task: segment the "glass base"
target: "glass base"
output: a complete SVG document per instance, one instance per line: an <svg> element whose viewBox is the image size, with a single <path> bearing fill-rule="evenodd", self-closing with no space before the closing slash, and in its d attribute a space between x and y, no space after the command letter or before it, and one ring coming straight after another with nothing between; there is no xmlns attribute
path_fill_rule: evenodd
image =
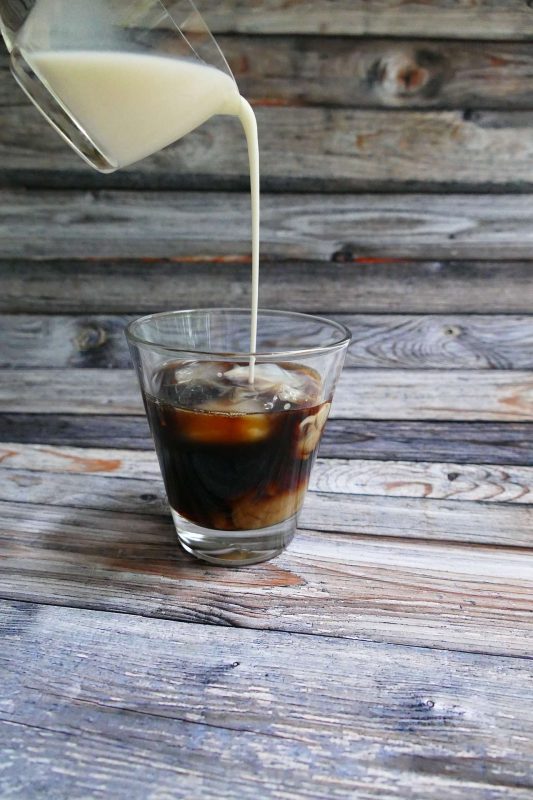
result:
<svg viewBox="0 0 533 800"><path fill-rule="evenodd" d="M171 509L172 516L176 529L178 540L186 551L197 558L212 564L235 567L251 565L272 559L282 553L292 540L296 531L296 515L270 527L246 531L222 531L205 528L194 524Z"/></svg>

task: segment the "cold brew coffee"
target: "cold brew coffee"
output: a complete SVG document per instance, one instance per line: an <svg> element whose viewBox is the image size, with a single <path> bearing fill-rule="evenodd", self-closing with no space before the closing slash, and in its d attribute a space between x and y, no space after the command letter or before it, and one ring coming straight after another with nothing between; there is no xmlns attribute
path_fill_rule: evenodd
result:
<svg viewBox="0 0 533 800"><path fill-rule="evenodd" d="M294 516L302 505L322 430L329 412L330 402L321 402L321 380L317 372L307 366L291 363L262 363L256 365L253 385L249 384L249 365L219 361L174 362L164 364L152 377L150 391L145 392L146 407L170 504L178 515L201 527L222 531L239 531L267 528Z"/></svg>

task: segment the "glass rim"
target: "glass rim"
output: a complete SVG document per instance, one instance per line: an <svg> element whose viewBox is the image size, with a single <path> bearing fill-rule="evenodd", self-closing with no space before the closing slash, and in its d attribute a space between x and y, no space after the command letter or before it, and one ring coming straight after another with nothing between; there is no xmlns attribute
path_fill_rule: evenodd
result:
<svg viewBox="0 0 533 800"><path fill-rule="evenodd" d="M145 339L133 332L134 327L148 321L170 317L223 312L250 316L250 309L235 307L207 307L205 308L175 310L151 313L131 321L125 328L125 334L129 342L166 354L185 354L230 359L255 359L277 358L310 357L338 350L348 345L352 338L352 333L344 324L319 315L290 311L262 308L258 309L258 317L263 314L305 320L319 321L338 331L340 338L329 344L297 348L250 352L244 351L239 352L231 351L204 350L166 345Z"/></svg>

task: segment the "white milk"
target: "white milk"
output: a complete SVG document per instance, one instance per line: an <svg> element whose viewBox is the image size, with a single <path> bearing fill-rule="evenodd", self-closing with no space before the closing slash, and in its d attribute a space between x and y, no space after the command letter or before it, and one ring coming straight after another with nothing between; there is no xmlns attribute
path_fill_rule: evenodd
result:
<svg viewBox="0 0 533 800"><path fill-rule="evenodd" d="M225 72L196 61L146 54L94 51L44 51L40 52L24 52L24 57L52 94L86 132L115 168L125 167L165 147L188 133L215 114L240 114L240 97L235 83Z"/></svg>
<svg viewBox="0 0 533 800"><path fill-rule="evenodd" d="M228 74L200 62L156 55L99 51L69 51L24 52L25 59L55 98L78 123L111 164L117 168L127 166L165 147L188 133L216 114L228 114L240 117L247 139L249 156L252 200L252 275L250 352L256 351L259 269L259 154L256 119L250 104L240 96L236 84ZM249 377L252 384L254 376L254 359L251 359Z"/></svg>

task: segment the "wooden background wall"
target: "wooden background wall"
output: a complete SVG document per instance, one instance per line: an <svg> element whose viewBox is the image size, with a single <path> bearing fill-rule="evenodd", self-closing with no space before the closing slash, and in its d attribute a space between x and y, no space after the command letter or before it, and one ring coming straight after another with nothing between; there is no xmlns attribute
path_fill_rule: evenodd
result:
<svg viewBox="0 0 533 800"><path fill-rule="evenodd" d="M348 367L365 369L364 390L358 398L358 418L379 423L372 444L361 442L357 454L391 455L391 437L380 440L379 425L385 421L475 423L474 427L440 430L437 457L459 456L451 442L490 436L490 425L477 431L476 424L509 421L504 463L515 463L526 433L522 425L533 414L533 388L529 371L533 362L533 281L533 6L524 0L432 0L413 2L398 0L205 0L201 3L244 92L257 109L262 151L263 200L261 305L340 315L355 331ZM109 397L99 400L83 392L83 368L104 370L129 367L122 326L133 315L163 308L248 303L250 257L248 175L243 136L235 119L218 118L163 152L123 172L105 178L85 167L38 115L12 80L4 55L0 72L0 148L1 220L0 369L19 368L20 386L10 374L0 396L3 410L71 412L81 409L99 414L99 401L127 416L132 407L113 382ZM396 428L394 458L403 451L400 441L424 441L424 429ZM49 383L71 385L70 391L45 393ZM38 378L33 367L49 368L48 378ZM38 401L28 387L37 387Z"/></svg>

